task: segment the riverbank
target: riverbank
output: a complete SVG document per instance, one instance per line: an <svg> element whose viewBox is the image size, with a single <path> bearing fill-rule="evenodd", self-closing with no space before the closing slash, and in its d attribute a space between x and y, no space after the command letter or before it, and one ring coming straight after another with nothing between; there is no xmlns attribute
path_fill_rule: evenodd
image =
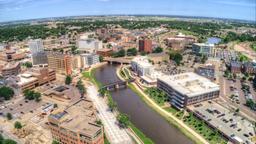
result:
<svg viewBox="0 0 256 144"><path fill-rule="evenodd" d="M158 113L167 120L170 124L174 126L178 129L185 135L189 138L194 142L198 144L208 144L210 143L206 140L192 129L176 117L162 108L146 94L134 83L129 83L128 86L131 90L135 92L145 103ZM126 80L121 76L122 74L122 72L120 72L121 68L119 67L116 72L117 76L122 80Z"/></svg>
<svg viewBox="0 0 256 144"><path fill-rule="evenodd" d="M128 131L130 135L137 144L154 144L154 142L149 138L141 131L131 123L131 121L129 122ZM98 88L100 88L103 84L99 81L96 79L95 74L94 76L95 71L98 67L94 68L93 68L88 71L86 71L82 73L83 77L87 79L93 83ZM111 94L109 93L108 93L109 95Z"/></svg>

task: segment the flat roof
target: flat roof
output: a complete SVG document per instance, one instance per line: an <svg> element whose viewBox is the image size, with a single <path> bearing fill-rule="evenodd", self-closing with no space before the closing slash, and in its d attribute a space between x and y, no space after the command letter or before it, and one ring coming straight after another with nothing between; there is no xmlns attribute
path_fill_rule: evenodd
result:
<svg viewBox="0 0 256 144"><path fill-rule="evenodd" d="M17 83L19 85L23 85L37 80L37 78L32 76L32 75L28 73L23 73L25 74L21 74L17 76L19 80Z"/></svg>
<svg viewBox="0 0 256 144"><path fill-rule="evenodd" d="M191 72L186 72L188 73L184 73L175 75L160 75L158 79L164 82L174 89L180 93L189 97L192 97L207 93L216 91L220 90L220 86L212 82L208 79L201 76L195 73Z"/></svg>
<svg viewBox="0 0 256 144"><path fill-rule="evenodd" d="M61 127L77 132L91 136L94 136L100 129L101 131L101 126L96 124L95 125L96 117L95 110L91 101L82 99L72 105L63 111L53 114L49 115L53 118L59 121Z"/></svg>
<svg viewBox="0 0 256 144"><path fill-rule="evenodd" d="M221 131L226 135L230 137L239 141L243 141L243 143L246 141L250 141L252 144L252 138L256 136L256 134L254 130L254 124L246 119L231 111L215 102L212 101L211 103L206 102L202 102L200 106L190 106L188 107L203 119ZM249 135L250 132L253 136ZM249 136L247 138L245 134Z"/></svg>
<svg viewBox="0 0 256 144"><path fill-rule="evenodd" d="M139 65L143 67L152 67L152 65L149 61L147 56L137 56L139 57L135 57L132 61L133 62L135 62Z"/></svg>

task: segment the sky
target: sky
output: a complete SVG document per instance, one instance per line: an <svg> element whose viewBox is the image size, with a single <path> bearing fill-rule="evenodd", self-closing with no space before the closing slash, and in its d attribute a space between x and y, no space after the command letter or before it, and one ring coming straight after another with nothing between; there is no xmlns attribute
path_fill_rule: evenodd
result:
<svg viewBox="0 0 256 144"><path fill-rule="evenodd" d="M0 22L29 19L40 18L67 16L90 15L119 15L127 14L134 15L132 14L161 15L171 15L194 16L212 17L223 18L227 18L247 20L256 21L256 0L0 0Z"/></svg>

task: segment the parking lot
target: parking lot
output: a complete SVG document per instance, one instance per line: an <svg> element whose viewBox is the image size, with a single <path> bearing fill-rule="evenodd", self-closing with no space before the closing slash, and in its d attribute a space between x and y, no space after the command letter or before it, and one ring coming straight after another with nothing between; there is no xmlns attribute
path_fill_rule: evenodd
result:
<svg viewBox="0 0 256 144"><path fill-rule="evenodd" d="M243 144L244 143L252 144L256 142L251 140L256 138L255 137L254 124L249 121L243 117L239 116L239 112L232 112L229 110L214 102L205 102L199 105L189 107L189 109L193 111L196 115L202 119L209 125L217 129L223 133L223 135L224 135L230 139L241 140L239 139L243 140Z"/></svg>

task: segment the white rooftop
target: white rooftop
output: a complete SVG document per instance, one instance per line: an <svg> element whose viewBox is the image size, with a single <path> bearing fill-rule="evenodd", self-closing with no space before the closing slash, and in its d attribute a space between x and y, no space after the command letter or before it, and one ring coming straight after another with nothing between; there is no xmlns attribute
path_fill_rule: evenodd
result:
<svg viewBox="0 0 256 144"><path fill-rule="evenodd" d="M192 72L187 72L189 73L184 73L170 76L166 75L163 75L158 78L160 80L164 82L174 89L180 93L189 97L192 97L207 93L219 90L220 89L219 85L216 84L212 82L208 79L198 75Z"/></svg>
<svg viewBox="0 0 256 144"><path fill-rule="evenodd" d="M17 83L17 84L21 86L22 85L32 82L37 80L37 78L32 76L32 75L28 73L23 73L25 74L21 74L17 76L19 80Z"/></svg>
<svg viewBox="0 0 256 144"><path fill-rule="evenodd" d="M135 62L139 65L143 67L152 67L152 65L149 61L147 56L137 56L139 57L135 57L132 61L133 62Z"/></svg>

